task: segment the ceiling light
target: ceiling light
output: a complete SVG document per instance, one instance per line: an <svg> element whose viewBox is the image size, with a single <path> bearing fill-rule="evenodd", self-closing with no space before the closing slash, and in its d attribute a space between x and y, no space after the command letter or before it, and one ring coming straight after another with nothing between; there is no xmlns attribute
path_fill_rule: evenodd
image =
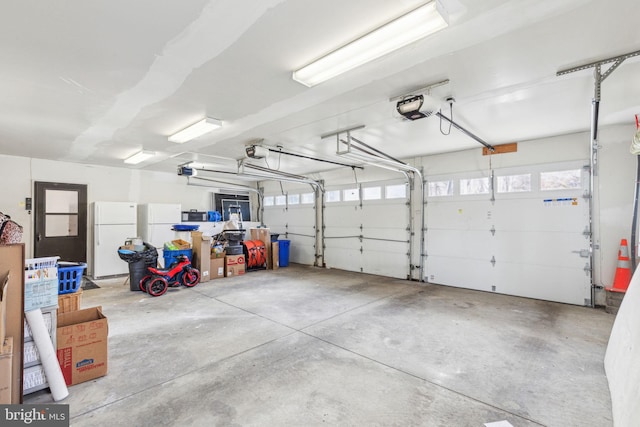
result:
<svg viewBox="0 0 640 427"><path fill-rule="evenodd" d="M155 156L156 153L152 151L147 151L143 150L135 154L124 160L125 163L130 164L138 164L150 158Z"/></svg>
<svg viewBox="0 0 640 427"><path fill-rule="evenodd" d="M447 27L447 23L437 1L431 1L359 38L293 73L293 79L302 84L311 87L398 49Z"/></svg>
<svg viewBox="0 0 640 427"><path fill-rule="evenodd" d="M183 143L194 139L222 126L222 122L219 120L207 117L168 137L168 140L176 143Z"/></svg>

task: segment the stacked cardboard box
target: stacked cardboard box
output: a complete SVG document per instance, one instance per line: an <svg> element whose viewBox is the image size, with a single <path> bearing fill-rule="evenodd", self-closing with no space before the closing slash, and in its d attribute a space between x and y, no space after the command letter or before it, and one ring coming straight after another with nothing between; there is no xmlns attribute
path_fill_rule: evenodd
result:
<svg viewBox="0 0 640 427"><path fill-rule="evenodd" d="M59 314L57 321L57 356L66 384L73 385L106 375L108 368L108 321L100 306L86 309Z"/></svg>
<svg viewBox="0 0 640 427"><path fill-rule="evenodd" d="M6 337L3 341L0 347L0 404L12 404L12 376L13 364L12 366L13 358L13 337Z"/></svg>
<svg viewBox="0 0 640 427"><path fill-rule="evenodd" d="M211 272L210 259L212 238L203 234L202 232L194 231L191 234L193 245L193 256L192 263L195 268L199 270L201 276L200 281L203 282L209 281L211 277Z"/></svg>
<svg viewBox="0 0 640 427"><path fill-rule="evenodd" d="M245 255L227 255L225 258L225 276L230 277L237 276L245 274Z"/></svg>
<svg viewBox="0 0 640 427"><path fill-rule="evenodd" d="M220 253L212 253L210 257L210 278L211 280L223 278L225 277L225 257L226 255L224 251Z"/></svg>

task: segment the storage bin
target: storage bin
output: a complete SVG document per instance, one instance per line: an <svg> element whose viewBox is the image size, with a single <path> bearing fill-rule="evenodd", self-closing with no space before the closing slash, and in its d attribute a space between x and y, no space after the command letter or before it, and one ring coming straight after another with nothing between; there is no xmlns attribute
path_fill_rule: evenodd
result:
<svg viewBox="0 0 640 427"><path fill-rule="evenodd" d="M287 267L289 264L290 241L291 240L278 240L279 250L279 267Z"/></svg>
<svg viewBox="0 0 640 427"><path fill-rule="evenodd" d="M192 258L192 249L185 249L181 250L164 250L163 252L164 264L165 268L169 268L172 263L176 261L178 256L182 255L186 255L190 261Z"/></svg>
<svg viewBox="0 0 640 427"><path fill-rule="evenodd" d="M58 262L58 277L59 285L58 294L65 294L77 292L81 284L83 273L88 264L85 263Z"/></svg>

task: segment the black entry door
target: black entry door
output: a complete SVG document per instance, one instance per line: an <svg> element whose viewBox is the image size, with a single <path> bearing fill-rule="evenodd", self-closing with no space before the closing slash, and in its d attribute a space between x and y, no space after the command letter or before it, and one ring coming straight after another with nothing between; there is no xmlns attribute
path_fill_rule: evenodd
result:
<svg viewBox="0 0 640 427"><path fill-rule="evenodd" d="M87 232L87 185L44 182L35 182L34 257L60 256L60 260L79 262L86 262Z"/></svg>

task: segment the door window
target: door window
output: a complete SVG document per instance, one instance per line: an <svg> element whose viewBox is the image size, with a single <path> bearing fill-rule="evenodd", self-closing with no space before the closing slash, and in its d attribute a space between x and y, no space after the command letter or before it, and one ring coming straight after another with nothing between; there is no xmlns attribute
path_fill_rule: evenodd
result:
<svg viewBox="0 0 640 427"><path fill-rule="evenodd" d="M78 191L72 191L46 189L45 194L46 209L45 216L45 237L55 237L78 236Z"/></svg>

